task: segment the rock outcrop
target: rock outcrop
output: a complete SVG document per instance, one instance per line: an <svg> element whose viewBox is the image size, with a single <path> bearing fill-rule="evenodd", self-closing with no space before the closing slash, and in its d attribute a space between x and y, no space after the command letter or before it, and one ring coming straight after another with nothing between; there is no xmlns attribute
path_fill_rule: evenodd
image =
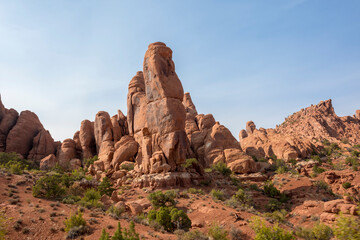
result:
<svg viewBox="0 0 360 240"><path fill-rule="evenodd" d="M246 124L246 130L241 130L239 136L240 143L243 149L250 155L259 159L262 158L275 156L282 159L289 159L306 158L310 156L312 152L317 150L322 147L322 141L326 139L331 142L335 142L339 143L345 139L352 144L360 144L360 121L355 117L348 116L344 117L338 117L334 111L331 100L327 100L302 110L286 118L285 122L273 129L261 129L257 130L255 124L251 121Z"/></svg>
<svg viewBox="0 0 360 240"><path fill-rule="evenodd" d="M152 43L149 47L145 55L143 68L143 72L138 72L136 76L132 79L129 85L128 100L128 125L130 134L134 136L135 141L140 145L136 159L136 171L140 173L154 173L172 171L176 171L178 167L186 160L186 155L188 147L188 142L185 130L185 121L186 115L182 100L184 95L182 85L175 72L175 66L172 60L172 50L162 43Z"/></svg>

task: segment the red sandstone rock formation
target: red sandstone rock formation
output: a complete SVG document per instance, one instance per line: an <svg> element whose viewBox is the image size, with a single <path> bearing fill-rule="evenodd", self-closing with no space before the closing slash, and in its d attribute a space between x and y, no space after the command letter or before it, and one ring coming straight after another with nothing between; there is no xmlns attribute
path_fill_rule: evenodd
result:
<svg viewBox="0 0 360 240"><path fill-rule="evenodd" d="M335 113L330 99L302 110L286 118L285 122L274 129L263 129L257 130L254 122L248 122L245 130L240 131L239 137L242 148L250 155L259 158L270 157L274 155L282 159L292 159L309 157L313 151L318 147L323 145L321 143L325 138L331 142L339 142L346 139L352 144L360 144L360 122L357 118L348 116L344 117L338 117Z"/></svg>

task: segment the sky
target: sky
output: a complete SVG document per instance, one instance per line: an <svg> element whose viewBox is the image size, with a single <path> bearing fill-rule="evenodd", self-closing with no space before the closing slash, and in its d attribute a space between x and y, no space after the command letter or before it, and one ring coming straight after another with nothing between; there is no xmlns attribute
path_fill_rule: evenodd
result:
<svg viewBox="0 0 360 240"><path fill-rule="evenodd" d="M237 139L240 130L244 128L247 121L252 120L259 127L272 128L283 122L285 117L310 105L331 98L336 112L340 116L353 115L360 106L360 0L258 0L254 1L236 0L216 0L111 1L75 0L52 1L0 0L0 94L5 107L20 111L31 110L38 115L45 128L49 130L55 140L62 140L73 137L83 119L94 120L96 113L101 110L108 111L112 117L120 109L126 114L127 86L132 77L142 68L143 60L148 44L158 41L164 42L172 49L176 70L186 92L190 93L199 113L212 113L217 121L229 128Z"/></svg>

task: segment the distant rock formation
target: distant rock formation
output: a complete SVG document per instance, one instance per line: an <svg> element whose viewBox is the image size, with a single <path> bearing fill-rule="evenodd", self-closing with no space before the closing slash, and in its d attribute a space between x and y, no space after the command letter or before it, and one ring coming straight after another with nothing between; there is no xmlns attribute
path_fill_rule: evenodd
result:
<svg viewBox="0 0 360 240"><path fill-rule="evenodd" d="M312 152L322 146L322 140L327 140L338 143L345 140L352 144L360 144L360 120L357 116L358 110L355 117L348 116L342 117L338 117L334 111L331 100L321 101L318 105L313 105L298 112L286 118L284 123L274 129L261 129L257 130L255 124L251 121L246 124L246 131L241 129L239 137L242 148L246 151L246 153L259 159L266 157L270 157L274 155L282 159L287 159L306 158L310 156Z"/></svg>
<svg viewBox="0 0 360 240"><path fill-rule="evenodd" d="M36 114L30 111L24 111L19 114L15 109L6 109L3 104L0 96L0 152L14 152L19 154L23 157L40 163L40 160L45 157L56 152L57 145L54 141L49 132L44 129Z"/></svg>

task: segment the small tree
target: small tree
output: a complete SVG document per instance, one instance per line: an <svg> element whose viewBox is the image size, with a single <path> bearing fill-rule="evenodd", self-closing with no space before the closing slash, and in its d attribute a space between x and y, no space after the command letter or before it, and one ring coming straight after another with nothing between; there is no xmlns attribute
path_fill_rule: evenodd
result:
<svg viewBox="0 0 360 240"><path fill-rule="evenodd" d="M99 239L100 240L110 240L110 239L109 235L103 227L102 232L102 234Z"/></svg>
<svg viewBox="0 0 360 240"><path fill-rule="evenodd" d="M112 185L109 178L105 177L104 177L101 183L99 184L98 189L101 195L107 194L105 195L111 196L113 191L114 191L114 188L112 188Z"/></svg>

